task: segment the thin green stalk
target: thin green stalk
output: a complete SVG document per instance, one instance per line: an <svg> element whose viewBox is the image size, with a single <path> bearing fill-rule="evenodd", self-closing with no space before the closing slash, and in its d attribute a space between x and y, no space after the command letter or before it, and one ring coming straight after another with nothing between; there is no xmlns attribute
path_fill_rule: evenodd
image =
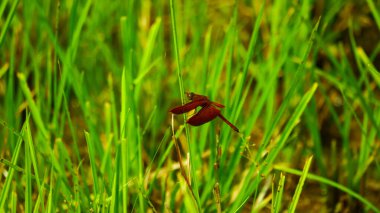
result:
<svg viewBox="0 0 380 213"><path fill-rule="evenodd" d="M93 190L94 195L98 195L99 193L100 188L99 187L99 181L97 173L96 157L95 154L93 142L88 132L84 132L87 144L88 152L90 160L91 169L93 182L94 186Z"/></svg>
<svg viewBox="0 0 380 213"><path fill-rule="evenodd" d="M303 186L305 182L309 169L311 165L312 160L312 156L308 158L306 162L301 176L296 188L295 194L293 195L292 200L288 209L288 212L292 213L295 212L296 208L297 205L303 188Z"/></svg>
<svg viewBox="0 0 380 213"><path fill-rule="evenodd" d="M276 213L280 212L282 204L282 200L284 191L285 177L285 176L281 171L280 175L280 179L276 190L274 187L274 185L273 184L272 193L273 199L272 203L272 207L271 212Z"/></svg>
<svg viewBox="0 0 380 213"><path fill-rule="evenodd" d="M19 0L14 0L11 8L9 12L6 20L2 28L0 36L0 49L1 49L5 39L6 34L12 21L16 11L17 6L19 2ZM7 2L7 1L4 1L2 5L4 8ZM1 13L0 15L2 15Z"/></svg>
<svg viewBox="0 0 380 213"><path fill-rule="evenodd" d="M185 101L184 98L184 90L182 76L182 72L180 60L177 34L176 13L175 13L173 0L170 0L171 23L172 27L173 42L176 60L177 66L177 73L180 90L181 101L183 105ZM194 198L197 204L197 207L200 212L200 201L198 189L198 183L197 179L196 170L194 167L196 165L195 160L196 155L195 148L196 145L191 143L189 131L187 126L185 123L186 135L186 136L190 152L190 171L192 175L193 187L193 189L189 189L194 191L195 198L194 196ZM184 114L184 118L186 121L186 117Z"/></svg>
<svg viewBox="0 0 380 213"><path fill-rule="evenodd" d="M0 196L0 211L4 211L4 206L9 194L9 190L11 186L13 179L13 177L15 170L13 167L10 167L8 173L8 175L3 186ZM18 137L18 138L16 146L12 156L12 165L17 165L19 154L21 150L21 146L23 141L23 137L26 126L29 121L30 114L28 114L26 119L21 130L20 135L22 136Z"/></svg>

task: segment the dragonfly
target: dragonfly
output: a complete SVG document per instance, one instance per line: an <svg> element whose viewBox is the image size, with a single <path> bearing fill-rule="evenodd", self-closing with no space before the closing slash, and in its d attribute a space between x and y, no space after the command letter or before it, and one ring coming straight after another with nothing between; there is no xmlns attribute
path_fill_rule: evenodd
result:
<svg viewBox="0 0 380 213"><path fill-rule="evenodd" d="M181 106L176 107L170 110L171 113L176 114L182 114L188 112L197 108L198 106L202 108L185 122L193 126L199 126L203 124L213 120L218 117L231 127L234 131L239 132L239 129L224 117L221 112L218 108L224 108L225 106L219 103L209 100L207 96L196 94L192 92L186 92L186 96L191 101Z"/></svg>

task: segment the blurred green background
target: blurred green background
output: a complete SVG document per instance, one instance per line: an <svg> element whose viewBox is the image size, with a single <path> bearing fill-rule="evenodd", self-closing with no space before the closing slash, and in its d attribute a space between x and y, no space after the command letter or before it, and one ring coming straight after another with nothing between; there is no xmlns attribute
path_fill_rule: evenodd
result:
<svg viewBox="0 0 380 213"><path fill-rule="evenodd" d="M380 106L379 96L380 76L380 0L294 1L173 1L95 1L91 0L75 1L34 1L2 0L0 6L0 212L15 212L272 212L379 212L380 174L379 160ZM225 105L222 114L240 129L239 134L218 119L198 127L188 126L185 121L192 113L185 116L172 116L169 110L186 102L186 90L208 96L211 100Z"/></svg>

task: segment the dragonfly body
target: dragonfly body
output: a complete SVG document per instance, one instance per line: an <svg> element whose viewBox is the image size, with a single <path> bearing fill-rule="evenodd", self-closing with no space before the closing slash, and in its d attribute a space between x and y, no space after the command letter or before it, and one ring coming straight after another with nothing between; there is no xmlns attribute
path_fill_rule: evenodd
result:
<svg viewBox="0 0 380 213"><path fill-rule="evenodd" d="M197 108L197 107L201 107L201 108L198 113L197 113L191 117L187 120L187 123L193 126L198 126L208 122L211 121L217 117L221 118L224 122L230 126L234 131L239 132L238 128L235 126L230 122L222 115L220 110L215 107L224 108L224 105L223 105L219 103L210 101L207 96L200 95L193 93L186 93L187 96L190 101L190 102L178 107L176 107L170 110L171 113L176 114L182 114L188 112Z"/></svg>

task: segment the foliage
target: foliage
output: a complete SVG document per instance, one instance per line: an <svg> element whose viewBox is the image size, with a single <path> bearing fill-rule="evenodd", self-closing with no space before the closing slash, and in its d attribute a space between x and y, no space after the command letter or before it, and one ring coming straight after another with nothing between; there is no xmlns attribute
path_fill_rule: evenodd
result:
<svg viewBox="0 0 380 213"><path fill-rule="evenodd" d="M0 212L54 212L58 211L79 212L216 212L306 211L367 211L380 212L378 202L380 169L378 156L380 133L379 115L380 59L380 4L378 0L357 1L221 1L92 1L33 1L5 0L0 3L0 172ZM170 109L186 102L184 91L206 95L211 99L226 106L221 113L240 129L238 134L218 119L198 127L189 126L184 121L189 115L175 117L169 113Z"/></svg>

